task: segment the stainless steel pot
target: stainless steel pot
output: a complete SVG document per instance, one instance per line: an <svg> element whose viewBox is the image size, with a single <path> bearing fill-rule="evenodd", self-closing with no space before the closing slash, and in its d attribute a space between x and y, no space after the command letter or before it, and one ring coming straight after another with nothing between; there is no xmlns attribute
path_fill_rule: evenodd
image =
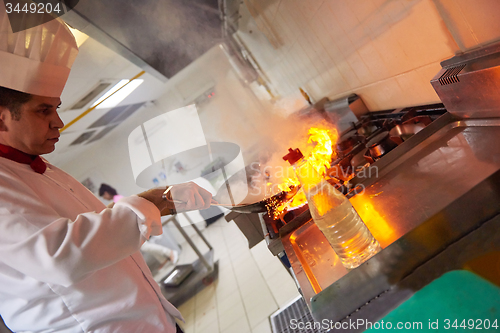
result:
<svg viewBox="0 0 500 333"><path fill-rule="evenodd" d="M396 147L397 147L397 143L390 139L390 135L388 131L384 131L372 138L366 145L367 148L370 155L373 160L376 160L380 158Z"/></svg>

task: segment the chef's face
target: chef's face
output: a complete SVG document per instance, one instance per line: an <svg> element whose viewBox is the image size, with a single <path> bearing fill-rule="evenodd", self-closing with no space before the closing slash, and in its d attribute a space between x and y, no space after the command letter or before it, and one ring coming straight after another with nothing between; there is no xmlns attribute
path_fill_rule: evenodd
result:
<svg viewBox="0 0 500 333"><path fill-rule="evenodd" d="M2 143L22 151L29 154L36 155L46 154L53 151L60 135L59 131L64 125L57 112L57 109L60 104L60 98L38 96L33 95L30 101L23 104L20 108L20 118L17 120L13 117L8 109L2 108L0 115L1 124L0 135Z"/></svg>

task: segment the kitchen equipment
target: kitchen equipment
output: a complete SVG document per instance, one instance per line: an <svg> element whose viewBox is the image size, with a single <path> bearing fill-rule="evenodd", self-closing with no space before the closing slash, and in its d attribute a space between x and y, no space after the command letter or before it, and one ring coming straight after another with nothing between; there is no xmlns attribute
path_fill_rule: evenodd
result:
<svg viewBox="0 0 500 333"><path fill-rule="evenodd" d="M413 135L401 138L396 147L379 158L359 167L354 176L344 183L344 192L384 249L371 259L357 268L348 272L341 264L334 252L324 245L326 239L307 215L297 216L280 229L280 238L291 264L300 289L316 321L327 320L344 324L361 320L375 323L431 282L451 270L461 269L477 258L500 250L500 148L497 143L500 139L500 43L455 57L442 63L443 68L431 82L450 114L440 104L382 112L373 112L354 124L352 130L368 125L378 127L367 139L367 143L381 132L393 130L398 125L415 124ZM369 147L355 147L346 155L333 162L337 165L346 159L368 153ZM361 332L364 328L350 328L346 332Z"/></svg>
<svg viewBox="0 0 500 333"><path fill-rule="evenodd" d="M179 287L182 282L193 272L193 267L190 263L185 265L177 265L168 275L164 277L162 282L165 287Z"/></svg>
<svg viewBox="0 0 500 333"><path fill-rule="evenodd" d="M376 174L376 169L370 168L370 162L366 160L364 155L367 151L365 143L379 133L389 129L397 123L393 120L401 119L406 116L410 119L416 117L424 116L433 121L446 112L442 104L429 105L393 110L374 112L361 116L361 120L353 124L351 129L347 129L342 133L337 144L349 148L338 152L331 164L333 168L327 169L327 174L333 185L345 194L352 195L357 191L356 185L363 181L365 170L368 176L372 171ZM271 253L278 256L285 253L279 235L281 231L280 227L287 229L289 224L294 225L299 215L304 212L304 208L308 212L307 203L305 207L298 209L289 209L284 215L280 215L281 222L270 222L263 208L260 213L251 214L247 210L245 214L233 212L228 220L233 220L240 225L247 223L248 215L253 215L252 220L260 220L262 230ZM251 244L255 239L252 232L247 234L244 229L240 228ZM309 119L319 119L318 115L308 115L303 116ZM263 197L257 197L247 202L259 202ZM369 133L363 136L358 133L359 129L369 129L359 131ZM244 178L243 182L252 184L251 179ZM248 170L245 175L252 175L253 168ZM389 152L381 161L388 158L393 152ZM341 142L347 139L352 142L345 144Z"/></svg>
<svg viewBox="0 0 500 333"><path fill-rule="evenodd" d="M239 203L232 204L227 202L228 201L227 196L223 196L226 190L223 184L213 198L218 204L214 204L239 213L262 213L268 211L268 207L283 201L289 199L295 195L299 189L299 187L291 187L291 191L282 191L275 194L267 194L267 189L260 187L253 188L251 185L251 180L247 178L246 170L240 170L227 180L230 183L237 183L244 184L241 186L248 186L248 195Z"/></svg>
<svg viewBox="0 0 500 333"><path fill-rule="evenodd" d="M268 211L268 206L273 204L275 202L281 202L290 199L299 189L299 187L295 187L290 191L283 191L270 197L262 199L256 202L248 203L242 203L233 205L217 203L217 204L211 203L214 205L226 208L232 210L236 212L245 213L260 213ZM246 199L243 201L247 201Z"/></svg>
<svg viewBox="0 0 500 333"><path fill-rule="evenodd" d="M432 122L431 118L427 116L416 116L400 124L395 125L389 132L391 140L392 140L398 144L400 144L404 141L408 140L409 138L417 133L428 125Z"/></svg>
<svg viewBox="0 0 500 333"><path fill-rule="evenodd" d="M227 204L223 204L215 202L211 202L210 205L213 206L217 206L236 211L251 213L255 213L267 211L265 209L265 200L260 202L249 204L237 204L233 205ZM172 200L172 202L180 204L186 203L185 202L178 200Z"/></svg>
<svg viewBox="0 0 500 333"><path fill-rule="evenodd" d="M317 227L307 217L294 226L294 219L280 230L281 240L306 301L311 308L314 318L319 321L324 319L340 321L348 316L352 321L361 318L375 322L384 311L389 311L429 281L450 269L459 268L466 262L483 253L500 249L498 228L500 219L493 220L500 212L500 185L500 148L496 144L500 138L500 120L455 120L449 113L445 115L374 163L378 172L369 177L358 177L355 181L364 186L364 193L353 196L350 200L384 250L364 264L354 270L347 272L333 251L322 245L326 240Z"/></svg>
<svg viewBox="0 0 500 333"><path fill-rule="evenodd" d="M157 280L161 287L162 294L173 304L178 307L215 280L218 276L218 260L215 259L214 253L214 249L189 216L187 213L181 213L195 231L195 232L208 248L208 252L202 253L198 247L180 224L178 220L178 215L174 215L163 221L162 224L173 223L176 228L196 254L198 258L189 264L182 265L178 265L159 280Z"/></svg>
<svg viewBox="0 0 500 333"><path fill-rule="evenodd" d="M335 150L339 155L343 155L343 156L347 154L358 144L363 140L363 137L357 134L356 131L351 131L341 136L341 137L336 144Z"/></svg>
<svg viewBox="0 0 500 333"><path fill-rule="evenodd" d="M368 149L367 154L364 155L370 162L374 162L374 161L379 159L393 149L397 147L397 144L391 139L388 131L385 131L378 134L369 141L367 142L366 146Z"/></svg>
<svg viewBox="0 0 500 333"><path fill-rule="evenodd" d="M425 125L416 123L418 124L400 124L396 125L390 132L389 131L391 140L392 140L399 144L408 139L412 136L417 133L425 127Z"/></svg>
<svg viewBox="0 0 500 333"><path fill-rule="evenodd" d="M370 172L376 172L376 168L370 168L377 160L386 155L390 155L390 151L394 149L404 141L399 136L390 134L396 132L395 128L399 125L408 126L415 124L424 128L430 124L447 111L442 104L434 104L415 107L393 110L374 112L364 116L360 121L352 125L352 128L345 131L340 138L336 146L344 146L343 140L349 139L351 132L357 132L355 145L344 153L339 153L334 161L332 161L332 167L326 172L331 176L344 182L344 187L343 191L345 194L352 190L360 181L359 176L363 177L365 171ZM405 140L408 140L411 136L409 132ZM382 133L389 131L389 137ZM367 133L365 136L358 133Z"/></svg>
<svg viewBox="0 0 500 333"><path fill-rule="evenodd" d="M326 102L324 105L325 117L330 120L337 125L338 130L343 132L346 128L350 128L353 123L357 122L359 118L363 115L368 113L368 109L362 100L359 96L355 94L350 95L336 100Z"/></svg>
<svg viewBox="0 0 500 333"><path fill-rule="evenodd" d="M243 213L257 213L266 212L269 206L291 198L297 193L299 187L290 186L290 191L282 191L273 195L263 195L261 189L257 189L257 192L250 191L247 196L243 199L241 203L220 203L216 201L220 200L231 199L232 202L233 200L232 192L229 183L236 183L241 182L242 175L246 176L246 170L240 170L224 182L212 200L211 206L217 206ZM173 186L168 186L161 197L165 200L168 200L174 203L182 204L185 202L175 199L169 199L169 193L172 187ZM247 182L244 186L249 186L248 179Z"/></svg>
<svg viewBox="0 0 500 333"><path fill-rule="evenodd" d="M461 118L475 118L498 117L500 110L500 82L498 78L500 77L500 43L497 42L465 53L459 54L454 57L441 62L442 69L439 72L431 81L432 85L439 97L450 113Z"/></svg>

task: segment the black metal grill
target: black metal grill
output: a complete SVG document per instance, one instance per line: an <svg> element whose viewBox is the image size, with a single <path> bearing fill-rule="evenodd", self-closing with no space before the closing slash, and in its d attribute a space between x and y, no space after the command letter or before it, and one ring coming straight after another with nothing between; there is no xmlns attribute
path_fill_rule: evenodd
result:
<svg viewBox="0 0 500 333"><path fill-rule="evenodd" d="M324 333L328 331L321 329L320 322L315 322L305 302L302 297L299 297L287 307L282 309L270 316L272 331L275 333ZM317 327L313 327L315 323Z"/></svg>
<svg viewBox="0 0 500 333"><path fill-rule="evenodd" d="M464 64L459 66L448 68L439 79L439 81L441 85L445 85L460 82L458 75L462 69L467 65Z"/></svg>

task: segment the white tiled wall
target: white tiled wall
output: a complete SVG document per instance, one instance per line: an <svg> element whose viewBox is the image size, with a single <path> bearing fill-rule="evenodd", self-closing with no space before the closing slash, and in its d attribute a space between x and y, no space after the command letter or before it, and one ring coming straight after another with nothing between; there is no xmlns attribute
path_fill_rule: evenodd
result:
<svg viewBox="0 0 500 333"><path fill-rule="evenodd" d="M361 96L371 111L440 101L429 82L439 70L441 61L451 57L456 53L500 39L500 1L490 0L306 0L245 0L240 9L242 16L238 35L256 59L278 93L283 96L291 95L302 86L316 101L325 96L334 99L354 92ZM247 18L246 11L251 17Z"/></svg>
<svg viewBox="0 0 500 333"><path fill-rule="evenodd" d="M477 0L473 1L465 0L433 0L461 50L467 50L499 39L500 31L500 2L496 0Z"/></svg>

